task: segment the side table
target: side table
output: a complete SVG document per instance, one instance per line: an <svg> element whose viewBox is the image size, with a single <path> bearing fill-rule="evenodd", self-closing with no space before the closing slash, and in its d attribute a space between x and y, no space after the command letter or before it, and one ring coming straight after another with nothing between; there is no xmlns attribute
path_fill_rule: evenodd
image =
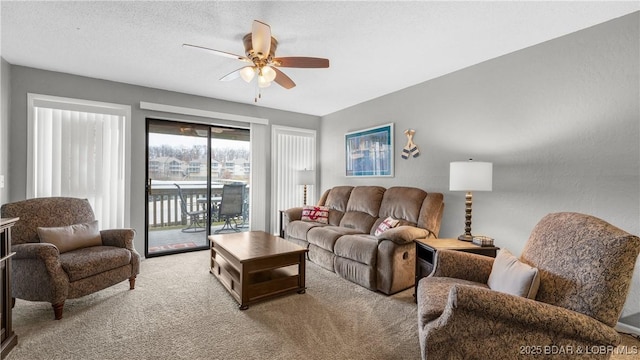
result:
<svg viewBox="0 0 640 360"><path fill-rule="evenodd" d="M11 257L16 254L11 251L11 229L20 218L0 218L0 307L1 311L0 320L0 358L4 359L11 350L17 343L18 339L13 330L12 323L12 308L13 302L11 290Z"/></svg>
<svg viewBox="0 0 640 360"><path fill-rule="evenodd" d="M414 292L414 297L416 294L418 281L423 277L429 276L433 269L437 250L454 250L477 254L486 256L495 257L499 248L494 246L482 246L476 245L471 242L463 241L456 239L439 239L427 238L425 239L418 239L415 241L416 245L416 257L415 272L416 276Z"/></svg>

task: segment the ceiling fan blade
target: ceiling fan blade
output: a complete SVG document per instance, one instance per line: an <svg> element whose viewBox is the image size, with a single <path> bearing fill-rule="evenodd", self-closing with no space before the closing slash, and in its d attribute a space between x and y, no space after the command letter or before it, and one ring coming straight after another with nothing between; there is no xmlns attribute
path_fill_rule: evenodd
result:
<svg viewBox="0 0 640 360"><path fill-rule="evenodd" d="M276 76L274 80L275 82L286 89L290 89L296 86L295 82L291 79L285 74L281 71L274 67L271 68L276 72Z"/></svg>
<svg viewBox="0 0 640 360"><path fill-rule="evenodd" d="M304 57L281 57L273 60L275 66L285 67L302 68L329 68L329 60L324 58Z"/></svg>
<svg viewBox="0 0 640 360"><path fill-rule="evenodd" d="M271 43L271 33L270 26L264 23L257 20L254 20L252 27L252 46L255 53L262 58L265 58L269 55Z"/></svg>
<svg viewBox="0 0 640 360"><path fill-rule="evenodd" d="M240 77L241 70L245 68L244 67L233 71L232 72L227 74L218 80L223 81L231 81L236 79Z"/></svg>
<svg viewBox="0 0 640 360"><path fill-rule="evenodd" d="M242 61L251 62L247 57L230 53L201 46L189 44L183 44L183 47L188 48L205 51L217 55L229 58L237 59Z"/></svg>

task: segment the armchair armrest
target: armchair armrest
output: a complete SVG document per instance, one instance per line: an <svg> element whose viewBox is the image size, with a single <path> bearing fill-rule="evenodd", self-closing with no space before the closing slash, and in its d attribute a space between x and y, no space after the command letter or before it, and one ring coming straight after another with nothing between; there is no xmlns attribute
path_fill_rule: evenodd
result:
<svg viewBox="0 0 640 360"><path fill-rule="evenodd" d="M134 229L109 229L100 231L103 245L125 248L132 253L132 273L135 275L139 274L140 270L140 260L141 256L137 252L134 247L134 238L136 233Z"/></svg>
<svg viewBox="0 0 640 360"><path fill-rule="evenodd" d="M13 251L17 254L12 258L12 290L15 297L19 297L27 300L42 301L48 301L54 304L58 304L63 303L67 296L69 280L68 276L62 267L59 258L60 254L58 249L55 245L48 243L24 243L11 246ZM34 261L42 263L45 266L34 266ZM41 284L35 287L34 284Z"/></svg>
<svg viewBox="0 0 640 360"><path fill-rule="evenodd" d="M102 240L103 245L107 246L111 246L125 248L129 250L134 250L134 245L135 229L110 229L108 230L101 230L100 232Z"/></svg>
<svg viewBox="0 0 640 360"><path fill-rule="evenodd" d="M494 322L498 322L513 326L514 330L524 328L528 331L547 333L552 333L559 339L574 339L597 345L617 345L621 339L614 329L586 315L570 310L545 303L484 288L458 284L453 286L449 293L448 303L443 313L462 311L467 314L476 314L480 317L479 321L486 321L490 319Z"/></svg>
<svg viewBox="0 0 640 360"><path fill-rule="evenodd" d="M13 258L14 260L25 259L34 259L41 260L45 262L52 262L58 261L59 257L59 252L58 248L54 245L49 243L24 243L20 244L12 245L12 249L16 254Z"/></svg>
<svg viewBox="0 0 640 360"><path fill-rule="evenodd" d="M486 256L459 251L449 250L439 250L436 254L434 269L431 276L456 278L486 284L492 269L494 258Z"/></svg>

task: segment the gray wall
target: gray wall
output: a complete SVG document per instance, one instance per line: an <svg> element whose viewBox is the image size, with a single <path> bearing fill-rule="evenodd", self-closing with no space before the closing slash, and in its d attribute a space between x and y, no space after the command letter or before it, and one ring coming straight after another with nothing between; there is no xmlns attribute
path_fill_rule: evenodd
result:
<svg viewBox="0 0 640 360"><path fill-rule="evenodd" d="M4 176L5 186L0 188L0 204L4 203L8 197L8 180L9 146L9 130L9 121L10 115L9 111L10 97L10 71L11 65L2 58L0 56L0 176Z"/></svg>
<svg viewBox="0 0 640 360"><path fill-rule="evenodd" d="M214 99L102 80L13 65L11 69L11 120L9 124L9 166L11 170L9 181L9 199L5 201L15 201L24 199L26 195L27 135L27 92L128 105L132 107L131 196L131 227L137 229L136 248L141 252L144 248L144 239L143 235L145 219L145 117L203 121L192 117L141 110L139 105L140 101L150 102L254 117L267 118L273 124L319 130L320 124L318 117L296 113L288 112ZM267 192L267 202L270 201L270 178L265 179ZM270 170L269 160L266 165L268 174ZM270 152L264 155L270 160ZM265 224L269 225L269 219L265 219ZM270 143L270 125L268 133Z"/></svg>
<svg viewBox="0 0 640 360"><path fill-rule="evenodd" d="M584 212L600 217L636 235L640 233L639 64L639 14L635 13L612 21L482 63L324 117L320 135L321 189L343 184L359 185L414 186L445 194L446 208L442 222L441 237L456 237L464 232L464 193L448 191L449 162L470 159L494 162L493 192L475 192L473 208L473 233L494 237L497 245L519 254L534 225L547 213L562 211ZM389 122L395 122L395 178L345 178L344 173L344 133ZM623 314L640 313L640 264L636 264L632 290ZM418 158L400 159L400 152L407 140L402 131L409 128L415 129L414 142L419 146L421 154Z"/></svg>

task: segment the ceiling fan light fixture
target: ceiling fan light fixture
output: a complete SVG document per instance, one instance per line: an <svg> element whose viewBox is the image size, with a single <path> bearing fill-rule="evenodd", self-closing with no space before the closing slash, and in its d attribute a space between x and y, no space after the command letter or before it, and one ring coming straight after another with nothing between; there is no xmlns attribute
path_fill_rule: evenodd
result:
<svg viewBox="0 0 640 360"><path fill-rule="evenodd" d="M258 78L258 86L261 88L265 88L270 86L271 84L271 82L266 79L263 75L259 75Z"/></svg>
<svg viewBox="0 0 640 360"><path fill-rule="evenodd" d="M241 78L246 82L249 83L254 78L256 71L255 67L248 66L241 69L240 74Z"/></svg>
<svg viewBox="0 0 640 360"><path fill-rule="evenodd" d="M269 82L274 81L276 77L276 73L274 69L269 66L264 66L262 69L261 74L265 79L265 80Z"/></svg>

